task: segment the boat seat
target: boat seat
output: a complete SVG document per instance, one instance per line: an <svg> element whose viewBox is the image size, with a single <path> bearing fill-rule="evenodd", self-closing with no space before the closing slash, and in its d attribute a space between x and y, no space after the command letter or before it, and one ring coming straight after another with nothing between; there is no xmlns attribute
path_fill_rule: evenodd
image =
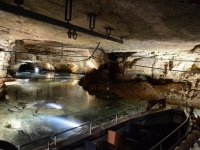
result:
<svg viewBox="0 0 200 150"><path fill-rule="evenodd" d="M108 130L108 134L107 141L109 145L108 145L109 147L114 149L117 150L132 150L133 148L134 141L130 139L126 138L124 138L122 134L118 132L110 130Z"/></svg>
<svg viewBox="0 0 200 150"><path fill-rule="evenodd" d="M126 124L125 122L123 135L128 138L139 141L140 139L140 129L139 124L133 124L129 122L127 122Z"/></svg>
<svg viewBox="0 0 200 150"><path fill-rule="evenodd" d="M152 138L150 137L154 136L154 139L160 138L159 137L160 134L156 132L149 130L145 129L139 124L133 124L129 122L127 122L124 127L124 133L123 131L124 136L134 140L141 141L143 139L148 138Z"/></svg>
<svg viewBox="0 0 200 150"><path fill-rule="evenodd" d="M131 145L132 143L134 141L125 138L119 133L115 131L109 130L108 129L107 141L97 141L95 144L89 141L86 141L84 142L84 146L85 150L133 150L133 147ZM130 143L126 142L129 141ZM130 145L128 145L129 143Z"/></svg>
<svg viewBox="0 0 200 150"><path fill-rule="evenodd" d="M160 134L156 132L145 129L144 130L140 124L133 124L129 122L127 122L126 124L125 122L124 131L122 132L124 136L124 137L134 140L141 143L144 146L141 148L146 149L148 149L149 148L158 142L160 138ZM155 138L152 138L153 137ZM147 148L144 148L145 147Z"/></svg>

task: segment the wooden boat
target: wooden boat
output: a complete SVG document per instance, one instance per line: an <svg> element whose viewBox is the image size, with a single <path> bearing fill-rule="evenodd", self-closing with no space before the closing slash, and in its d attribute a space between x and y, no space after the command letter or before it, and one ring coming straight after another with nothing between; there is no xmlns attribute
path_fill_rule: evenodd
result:
<svg viewBox="0 0 200 150"><path fill-rule="evenodd" d="M161 99L159 100L150 100L147 104L145 103L139 105L135 108L126 110L107 116L101 119L106 119L110 118L114 115L114 119L112 121L106 122L100 125L95 125L95 122L100 120L99 119L94 121L85 123L77 127L34 141L18 146L18 150L23 150L27 146L34 143L47 139L48 140L47 144L33 149L36 150L103 150L169 150L183 150L193 148L198 148L200 135L199 118L194 109L187 101L179 101L186 105L184 107L176 106L166 106L166 99ZM83 128L83 127L88 126L88 128L85 128L78 133L72 135L65 139L57 140L58 136L66 132ZM132 111L137 112L126 115L119 115L128 111ZM140 112L141 106L146 104L146 110ZM54 141L50 142L53 137Z"/></svg>

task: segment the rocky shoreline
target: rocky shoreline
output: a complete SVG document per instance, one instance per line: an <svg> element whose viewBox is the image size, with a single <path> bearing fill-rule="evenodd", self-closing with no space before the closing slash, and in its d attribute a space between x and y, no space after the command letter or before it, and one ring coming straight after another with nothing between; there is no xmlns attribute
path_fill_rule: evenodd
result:
<svg viewBox="0 0 200 150"><path fill-rule="evenodd" d="M155 79L153 81L155 82L149 82L149 80L142 78L144 77L139 77L132 79L128 79L128 80L119 75L120 77L116 76L115 80L110 80L109 77L109 71L106 69L101 67L97 70L98 69L94 69L89 73L88 73L83 77L80 79L79 84L80 85L91 94L97 95L99 94L112 97L114 95L115 97L130 98L134 98L143 100L158 99L162 98L173 99L187 100L190 104L196 108L200 109L200 104L199 100L200 98L200 91L196 89L192 89L191 87L191 83L187 81L177 82L172 81L174 80ZM161 83L159 84L153 84L155 83Z"/></svg>

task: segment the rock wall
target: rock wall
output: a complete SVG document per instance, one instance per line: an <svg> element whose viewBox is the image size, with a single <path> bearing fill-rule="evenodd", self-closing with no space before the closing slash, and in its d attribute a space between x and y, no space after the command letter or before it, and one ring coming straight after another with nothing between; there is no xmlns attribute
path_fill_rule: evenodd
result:
<svg viewBox="0 0 200 150"><path fill-rule="evenodd" d="M152 52L150 53L145 55L141 53L137 53L132 55L131 57L127 58L127 62L126 63L125 61L123 78L127 79L131 79L137 77L138 75L151 77L155 79L173 79L173 81L178 82L186 81L190 82L192 90L193 89L200 90L199 84L200 70L200 58L195 54L187 53L183 53L176 55L174 55L170 53L158 53Z"/></svg>
<svg viewBox="0 0 200 150"><path fill-rule="evenodd" d="M0 99L4 99L7 92L6 92L7 90L5 85L5 81L9 81L10 79L7 75L7 68L9 64L10 56L12 56L8 53L7 53L2 49L0 49Z"/></svg>
<svg viewBox="0 0 200 150"><path fill-rule="evenodd" d="M30 62L32 65L29 70L34 70L35 67L38 67L44 71L56 71L60 72L77 73L85 74L85 73L94 68L98 68L104 61L106 56L103 50L96 50L92 58L91 56L95 50L91 49L85 49L67 50L63 50L59 48L55 49L56 48L50 48L38 46L28 45L24 45L20 48L20 52L15 52L12 56L12 64L9 64L12 66L13 72L17 72L20 67L21 66L25 64L28 65ZM93 57L99 58L97 60L93 59Z"/></svg>
<svg viewBox="0 0 200 150"><path fill-rule="evenodd" d="M165 97L173 99L185 99L189 101L194 106L200 108L199 73L199 58L190 56L191 54L186 55L176 56L176 58L172 55L158 55L154 53L146 54L136 53L126 58L125 62L113 62L111 61L107 64L105 64L98 68L98 70L95 69L88 73L81 79L79 83L84 89L89 91L89 93L94 94L104 94L105 96L112 97L137 98L142 100L157 99ZM110 79L110 74L111 74L115 77ZM113 64L115 64L113 69ZM116 63L118 65L116 68Z"/></svg>

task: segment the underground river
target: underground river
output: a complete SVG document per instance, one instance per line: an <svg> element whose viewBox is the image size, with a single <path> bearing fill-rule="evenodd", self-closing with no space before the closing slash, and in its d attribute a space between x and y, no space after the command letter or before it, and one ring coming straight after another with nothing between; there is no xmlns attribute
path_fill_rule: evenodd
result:
<svg viewBox="0 0 200 150"><path fill-rule="evenodd" d="M89 95L87 91L83 90L81 86L78 85L78 81L83 75L62 73L47 72L43 72L39 74L33 73L16 73L16 81L6 82L6 86L8 90L8 92L5 100L0 102L0 139L8 141L16 145L20 145L43 137L49 135L80 125L84 122L94 120L102 117L116 112L122 110L136 106L140 102L133 99L112 99L107 96L101 97L97 97L93 95ZM59 138L64 138L70 135L63 135ZM74 130L73 133L77 133Z"/></svg>

